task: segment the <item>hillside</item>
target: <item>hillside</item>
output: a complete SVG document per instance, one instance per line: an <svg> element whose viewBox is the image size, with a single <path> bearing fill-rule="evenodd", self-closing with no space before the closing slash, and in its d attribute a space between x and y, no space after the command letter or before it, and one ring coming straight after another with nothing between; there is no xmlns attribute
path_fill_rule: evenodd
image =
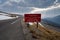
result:
<svg viewBox="0 0 60 40"><path fill-rule="evenodd" d="M58 32L54 30L49 29L45 27L40 26L42 25L37 25L39 26L37 29L35 22L34 24L29 26L28 28L26 24L27 23L23 23L23 29L26 39L27 40L60 40L60 32Z"/></svg>
<svg viewBox="0 0 60 40"><path fill-rule="evenodd" d="M56 16L52 18L48 19L49 20L55 23L60 24L60 15Z"/></svg>
<svg viewBox="0 0 60 40"><path fill-rule="evenodd" d="M47 18L41 20L46 24L54 26L60 28L60 15L56 16L52 18Z"/></svg>

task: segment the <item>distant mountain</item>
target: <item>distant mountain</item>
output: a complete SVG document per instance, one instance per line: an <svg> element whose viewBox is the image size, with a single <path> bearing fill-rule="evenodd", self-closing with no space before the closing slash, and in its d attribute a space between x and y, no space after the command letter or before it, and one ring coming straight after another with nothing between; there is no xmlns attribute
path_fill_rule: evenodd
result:
<svg viewBox="0 0 60 40"><path fill-rule="evenodd" d="M60 24L60 15L57 16L46 20L49 20L55 23Z"/></svg>
<svg viewBox="0 0 60 40"><path fill-rule="evenodd" d="M60 27L60 15L56 16L52 18L47 18L43 19L44 23L48 24L53 26Z"/></svg>
<svg viewBox="0 0 60 40"><path fill-rule="evenodd" d="M0 12L0 13L4 13L8 14L8 13L1 11Z"/></svg>
<svg viewBox="0 0 60 40"><path fill-rule="evenodd" d="M11 13L0 11L0 13L4 14L8 14L7 17L8 15L12 17L18 16L23 17L23 16L19 14Z"/></svg>

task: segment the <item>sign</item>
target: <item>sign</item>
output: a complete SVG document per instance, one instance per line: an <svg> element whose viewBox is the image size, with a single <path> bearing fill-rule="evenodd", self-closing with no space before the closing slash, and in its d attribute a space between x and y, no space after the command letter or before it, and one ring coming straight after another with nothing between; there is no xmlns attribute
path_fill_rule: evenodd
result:
<svg viewBox="0 0 60 40"><path fill-rule="evenodd" d="M25 21L26 22L40 22L41 20L41 14L26 14L24 15Z"/></svg>

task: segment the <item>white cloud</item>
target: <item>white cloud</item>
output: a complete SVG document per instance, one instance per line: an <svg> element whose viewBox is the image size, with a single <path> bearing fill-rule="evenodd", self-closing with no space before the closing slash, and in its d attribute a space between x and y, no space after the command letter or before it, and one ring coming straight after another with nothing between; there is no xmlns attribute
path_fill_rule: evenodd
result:
<svg viewBox="0 0 60 40"><path fill-rule="evenodd" d="M6 5L12 6L12 2L20 3L21 1L24 2L26 1L23 0L9 0L4 3L2 4L0 4L0 8ZM1 0L0 2L1 3Z"/></svg>
<svg viewBox="0 0 60 40"><path fill-rule="evenodd" d="M12 6L12 2L20 3L18 2L23 1L24 3L24 0L9 0L4 3L0 5L0 7L2 7L6 5Z"/></svg>
<svg viewBox="0 0 60 40"><path fill-rule="evenodd" d="M12 3L8 1L4 4L8 5L7 4L11 6L12 4Z"/></svg>
<svg viewBox="0 0 60 40"><path fill-rule="evenodd" d="M6 1L6 2L0 5L0 7L2 7L6 5L12 6L12 4L8 1Z"/></svg>
<svg viewBox="0 0 60 40"><path fill-rule="evenodd" d="M54 4L56 4L58 1L59 0L55 0Z"/></svg>
<svg viewBox="0 0 60 40"><path fill-rule="evenodd" d="M15 2L20 2L22 0L10 0L8 1Z"/></svg>
<svg viewBox="0 0 60 40"><path fill-rule="evenodd" d="M18 3L22 1L22 2L26 2L23 0L9 0L10 2L14 2Z"/></svg>
<svg viewBox="0 0 60 40"><path fill-rule="evenodd" d="M46 14L44 14L45 12L49 10L53 10L53 9L60 8L60 4L58 3L57 5L54 5L47 8L35 8L35 7L32 7L33 10L28 13L41 13L42 14L42 18L46 18L46 17L54 17L54 16L51 16L47 14L47 15ZM44 13L43 12L44 12ZM43 14L42 13L43 13ZM58 14L57 14L58 15ZM48 16L47 16L48 15Z"/></svg>
<svg viewBox="0 0 60 40"><path fill-rule="evenodd" d="M33 13L40 12L50 10L58 8L60 8L60 4L56 4L58 5L54 5L47 8L39 8L31 7L35 10L33 10L29 13Z"/></svg>

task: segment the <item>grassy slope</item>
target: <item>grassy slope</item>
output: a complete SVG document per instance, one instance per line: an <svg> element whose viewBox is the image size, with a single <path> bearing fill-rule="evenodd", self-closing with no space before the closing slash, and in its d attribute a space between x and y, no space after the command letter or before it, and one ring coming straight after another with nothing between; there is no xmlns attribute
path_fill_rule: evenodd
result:
<svg viewBox="0 0 60 40"><path fill-rule="evenodd" d="M26 23L23 22L23 19L21 23L23 24L23 29L26 39L27 40L60 40L60 32L58 32L54 30L49 29L45 27L40 26L42 25L37 25L39 26L37 29L36 24L30 25L31 26L27 27Z"/></svg>
<svg viewBox="0 0 60 40"><path fill-rule="evenodd" d="M39 26L37 29L36 24L32 25L29 26L31 27L28 27L30 31L31 34L32 32L32 37L38 40L60 40L60 32L56 32L58 31L53 30L43 27L40 25Z"/></svg>

